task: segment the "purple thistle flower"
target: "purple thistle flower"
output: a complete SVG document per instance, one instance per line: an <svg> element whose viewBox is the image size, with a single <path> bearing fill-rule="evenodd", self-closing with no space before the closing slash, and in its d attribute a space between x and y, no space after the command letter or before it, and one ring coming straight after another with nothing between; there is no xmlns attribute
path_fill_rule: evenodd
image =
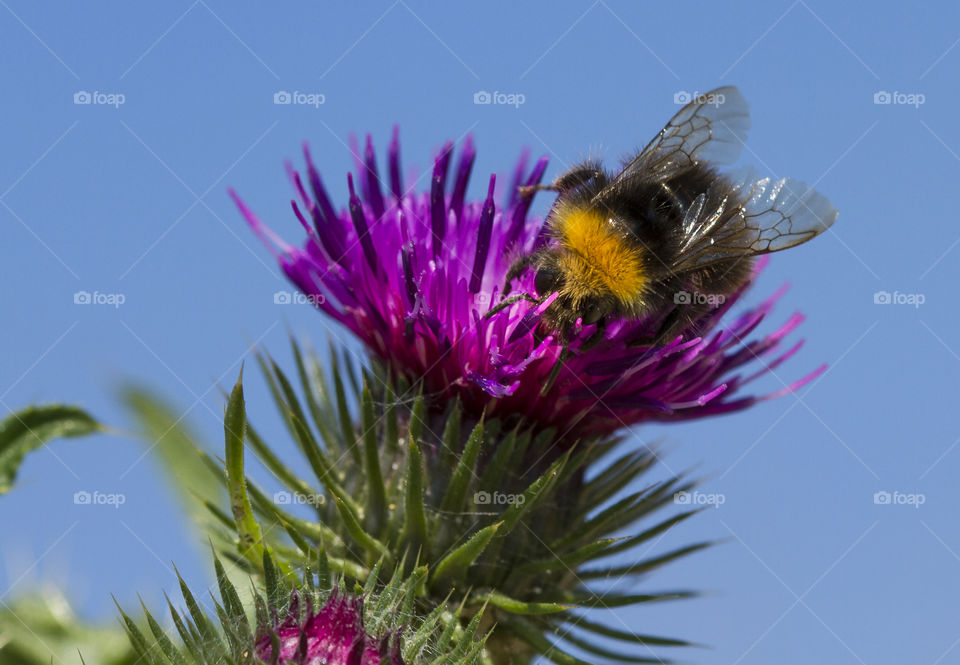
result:
<svg viewBox="0 0 960 665"><path fill-rule="evenodd" d="M363 599L333 589L321 609L315 613L308 597L305 610L301 618L299 595L294 593L284 620L271 628L279 640L279 654L274 661L272 633L261 625L255 648L257 656L265 663L275 662L279 665L404 665L399 650L399 637L394 631L377 640L365 631L363 616Z"/></svg>
<svg viewBox="0 0 960 665"><path fill-rule="evenodd" d="M643 421L674 421L732 412L797 389L820 374L825 366L777 392L762 396L743 394L749 382L771 371L799 350L803 340L781 352L781 340L804 320L796 313L766 338L747 339L771 310L783 289L737 318L720 323L767 263L761 259L748 283L697 322L697 337L689 330L675 340L653 348L648 341L663 317L609 322L603 341L589 349L580 347L594 332L595 325L580 326L569 341L570 351L549 391L541 393L565 346L560 339L539 329L540 317L553 298L537 306L523 300L486 319L485 314L495 305L513 259L550 241L541 218L528 215L533 195L520 195L518 186L539 184L548 163L544 156L528 170L525 153L517 164L504 202L494 203L495 176L490 177L485 199L468 201L465 196L476 152L468 136L453 167L453 143L445 144L435 159L429 191L416 193L402 181L396 128L388 152L388 182L380 179L370 136L358 164L358 178L348 174L349 206L336 211L305 145L306 179L287 165L298 198L290 203L308 236L303 248L290 245L274 234L233 191L229 192L255 232L267 244L292 282L323 311L351 330L395 372L412 380L423 379L425 391L446 400L458 398L471 413L497 416L519 414L543 427L558 427L558 438L602 435ZM516 289L534 293L532 270L519 278Z"/></svg>

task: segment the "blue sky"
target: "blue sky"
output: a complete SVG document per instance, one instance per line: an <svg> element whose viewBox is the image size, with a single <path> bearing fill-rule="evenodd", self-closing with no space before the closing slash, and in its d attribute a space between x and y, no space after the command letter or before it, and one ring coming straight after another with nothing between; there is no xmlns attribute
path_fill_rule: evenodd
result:
<svg viewBox="0 0 960 665"><path fill-rule="evenodd" d="M275 306L273 293L289 288L225 195L231 185L288 240L300 237L282 164L306 140L343 205L351 131L386 146L393 124L400 124L405 164L423 166L441 142L473 133L479 152L475 175L507 171L524 145L551 158L548 178L588 153L612 160L645 143L677 109L673 96L735 83L751 104L753 124L741 163L815 184L841 212L834 229L808 245L775 257L748 300L754 303L786 281L792 285L764 330L802 309L806 347L760 386L770 392L826 362L831 369L810 387L739 414L704 422L636 429L637 439L663 446L662 475L691 466L709 479L700 491L724 496L724 504L679 527L655 547L663 550L707 536L727 542L656 574L644 588L694 587L709 591L704 599L619 613L639 631L680 635L711 646L685 655L700 663L960 663L956 600L960 593L960 530L956 525L960 430L956 418L960 352L956 288L960 275L955 185L960 175L959 79L960 5L875 3L868 9L823 1L659 4L631 2L427 3L260 3L205 0L159 3L35 3L1 0L0 87L4 92L0 148L0 308L5 312L0 359L0 406L12 410L40 400L81 403L109 424L130 426L115 393L126 380L145 382L167 395L210 443L219 439L222 405L216 383L232 384L251 342L265 345L287 364L287 328L323 346L328 336L357 347L308 306ZM0 499L0 601L45 582L63 583L88 616L113 620L110 591L129 606L139 591L152 603L174 588L171 560L198 584L209 580L208 559L179 518L174 498L138 440L123 434L54 444L27 460L15 492ZM250 414L289 450L258 380L247 386ZM73 505L72 494L81 490L125 494L120 508ZM474 105L479 90L523 96L523 104ZM875 504L874 494L883 491L922 499L922 505ZM276 92L300 93L298 100L324 103L273 104ZM74 304L83 290L115 304ZM877 292L896 294L891 304L876 304ZM93 103L73 103L82 90Z"/></svg>

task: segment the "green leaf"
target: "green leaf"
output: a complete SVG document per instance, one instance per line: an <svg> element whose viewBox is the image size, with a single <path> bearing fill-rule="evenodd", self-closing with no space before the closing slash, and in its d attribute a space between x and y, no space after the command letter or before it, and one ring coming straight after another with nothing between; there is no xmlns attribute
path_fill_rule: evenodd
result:
<svg viewBox="0 0 960 665"><path fill-rule="evenodd" d="M607 555L608 549L615 544L626 539L624 538L608 538L591 543L559 557L553 556L521 564L515 570L517 576L522 576L553 571L567 570L571 572L575 571L581 563L596 558Z"/></svg>
<svg viewBox="0 0 960 665"><path fill-rule="evenodd" d="M463 511L470 482L474 475L477 460L481 451L484 435L484 425L482 417L470 434L463 452L460 456L446 492L441 503L440 511L450 513L459 513Z"/></svg>
<svg viewBox="0 0 960 665"><path fill-rule="evenodd" d="M482 529L475 533L471 538L448 554L439 562L434 570L433 578L434 582L449 578L462 579L467 569L481 554L503 523L499 522Z"/></svg>
<svg viewBox="0 0 960 665"><path fill-rule="evenodd" d="M364 530L356 515L339 497L335 497L336 504L342 518L345 527L351 538L364 549L390 562L394 561L392 555L385 545Z"/></svg>
<svg viewBox="0 0 960 665"><path fill-rule="evenodd" d="M397 406L396 402L397 398L392 382L386 381L385 386L384 408L385 407L383 419L384 423L384 448L389 456L396 456L400 450L399 423Z"/></svg>
<svg viewBox="0 0 960 665"><path fill-rule="evenodd" d="M667 665L673 661L664 659L658 656L651 651L649 656L643 656L610 650L593 643L588 640L567 632L559 636L565 641L595 655L622 663L656 663L660 665Z"/></svg>
<svg viewBox="0 0 960 665"><path fill-rule="evenodd" d="M403 530L400 535L400 542L415 553L419 552L422 558L429 560L429 543L427 539L427 520L426 507L424 503L424 493L423 456L420 452L420 445L411 438L408 442L406 484L405 493Z"/></svg>
<svg viewBox="0 0 960 665"><path fill-rule="evenodd" d="M165 632L151 614L141 598L141 607L147 620L149 628L155 639L157 644L164 655L172 665L187 665L184 657L173 644Z"/></svg>
<svg viewBox="0 0 960 665"><path fill-rule="evenodd" d="M504 479L509 476L509 465L516 443L519 424L508 434L506 439L497 442L492 456L478 483L478 488L487 491L498 491Z"/></svg>
<svg viewBox="0 0 960 665"><path fill-rule="evenodd" d="M449 599L449 594L446 599L440 603L425 617L421 626L411 634L405 636L403 651L403 658L405 662L409 662L413 661L423 648L434 632L441 619L441 615L446 611L446 606Z"/></svg>
<svg viewBox="0 0 960 665"><path fill-rule="evenodd" d="M596 593L579 593L563 594L561 599L584 607L594 608L613 609L637 604L687 599L697 597L697 593L689 591L669 591L660 593L646 594L626 594L610 592Z"/></svg>
<svg viewBox="0 0 960 665"><path fill-rule="evenodd" d="M272 359L269 359L270 367L276 379L283 396L286 407L294 413L302 422L306 423L306 417L298 398L289 380Z"/></svg>
<svg viewBox="0 0 960 665"><path fill-rule="evenodd" d="M200 607L192 593L189 589L176 567L174 566L182 594L188 610L204 646L212 650L222 649L222 643L214 626L207 617Z"/></svg>
<svg viewBox="0 0 960 665"><path fill-rule="evenodd" d="M138 627L122 609L116 599L117 598L113 598L115 605L120 613L122 621L129 637L131 643L141 659L148 659L151 649L145 637Z"/></svg>
<svg viewBox="0 0 960 665"><path fill-rule="evenodd" d="M273 607L280 607L283 595L283 591L273 559L269 552L265 550L263 554L262 566L264 571L264 586L266 591L268 604Z"/></svg>
<svg viewBox="0 0 960 665"><path fill-rule="evenodd" d="M332 582L331 580L330 565L325 548L320 548L319 553L317 567L317 582L318 588L325 591L331 588Z"/></svg>
<svg viewBox="0 0 960 665"><path fill-rule="evenodd" d="M190 631L178 611L173 606L172 602L164 592L169 612L180 637L186 647L186 651L193 655L194 662L198 661L197 655L200 651L199 641L199 636L196 631Z"/></svg>
<svg viewBox="0 0 960 665"><path fill-rule="evenodd" d="M301 350L294 337L290 335L290 341L296 364L302 391L313 421L325 443L329 445L336 445L337 441L328 426L328 422L332 422L329 413L325 408L328 404L325 387L319 372L311 374L307 367ZM314 362L316 358L311 358Z"/></svg>
<svg viewBox="0 0 960 665"><path fill-rule="evenodd" d="M545 637L540 627L521 617L514 615L502 622L508 629L529 645L538 653L544 656L558 665L593 665L577 658L561 649Z"/></svg>
<svg viewBox="0 0 960 665"><path fill-rule="evenodd" d="M522 517L534 509L544 498L550 494L555 487L555 483L560 476L572 452L572 448L562 457L554 462L549 469L533 482L522 494L523 500L514 502L503 514L502 518L505 524L505 533L511 530Z"/></svg>
<svg viewBox="0 0 960 665"><path fill-rule="evenodd" d="M287 413L301 443L301 447L307 455L308 459L317 477L329 493L348 505L351 511L355 513L361 512L358 504L341 485L332 463L315 442L310 442L311 435L305 424L291 412Z"/></svg>
<svg viewBox="0 0 960 665"><path fill-rule="evenodd" d="M483 601L514 614L529 615L552 614L567 611L577 606L558 603L534 602L526 602L515 599L496 591L491 591L476 598L476 602Z"/></svg>
<svg viewBox="0 0 960 665"><path fill-rule="evenodd" d="M569 533L551 546L554 550L561 551L571 546L588 543L604 533L608 533L622 525L629 524L659 505L674 481L669 480L654 484L623 498L568 532Z"/></svg>
<svg viewBox="0 0 960 665"><path fill-rule="evenodd" d="M376 563L372 569L370 574L363 587L363 596L367 597L371 596L377 585L379 580L380 572L383 566L384 561L382 557Z"/></svg>
<svg viewBox="0 0 960 665"><path fill-rule="evenodd" d="M645 450L631 451L617 459L585 485L581 495L582 505L591 507L598 506L613 496L656 461L656 456L650 454Z"/></svg>
<svg viewBox="0 0 960 665"><path fill-rule="evenodd" d="M408 428L408 433L411 438L419 443L423 443L423 432L425 428L425 419L426 407L425 400L422 394L419 394L415 400L411 411Z"/></svg>
<svg viewBox="0 0 960 665"><path fill-rule="evenodd" d="M400 542L416 550L427 547L427 525L424 498L424 472L422 456L418 442L411 438L408 443L407 465L404 512L405 519ZM423 552L424 557L428 556L429 552Z"/></svg>
<svg viewBox="0 0 960 665"><path fill-rule="evenodd" d="M243 632L244 635L249 635L252 641L252 636L243 605L235 588L228 578L225 570L214 549L213 553L216 577L224 607L231 625Z"/></svg>
<svg viewBox="0 0 960 665"><path fill-rule="evenodd" d="M620 539L620 542L603 552L602 556L607 556L626 551L634 547L660 535L679 523L698 513L703 509L694 509L676 515L636 535Z"/></svg>
<svg viewBox="0 0 960 665"><path fill-rule="evenodd" d="M683 640L640 634L611 628L604 624L596 623L588 620L584 617L571 615L567 620L568 625L604 636L622 641L653 646L690 647L699 645Z"/></svg>
<svg viewBox="0 0 960 665"><path fill-rule="evenodd" d="M337 413L340 424L341 435L344 445L358 467L362 465L362 458L360 449L357 445L355 429L348 405L340 367L335 352L331 351L332 365L332 374L335 392Z"/></svg>
<svg viewBox="0 0 960 665"><path fill-rule="evenodd" d="M660 556L646 559L630 565L593 570L581 570L577 574L582 580L609 578L620 580L625 577L644 574L677 559L709 547L716 543L708 541L678 548Z"/></svg>
<svg viewBox="0 0 960 665"><path fill-rule="evenodd" d="M311 486L304 480L299 477L275 455L273 451L264 441L250 423L248 423L246 433L248 442L259 460L287 487L292 491L307 494L312 492Z"/></svg>
<svg viewBox="0 0 960 665"><path fill-rule="evenodd" d="M443 474L445 477L450 475L456 467L456 462L459 456L460 450L461 410L459 398L450 405L450 410L446 420L442 437L442 446L441 455Z"/></svg>
<svg viewBox="0 0 960 665"><path fill-rule="evenodd" d="M63 405L29 407L11 414L0 423L0 495L10 490L14 481L20 464L25 454L42 446L51 439L84 436L104 429L96 420L79 408Z"/></svg>
<svg viewBox="0 0 960 665"><path fill-rule="evenodd" d="M263 551L262 536L247 495L244 471L244 437L246 421L241 369L240 374L228 402L224 419L226 469L231 509L236 525L239 538L239 551L245 556L258 564L262 561Z"/></svg>
<svg viewBox="0 0 960 665"><path fill-rule="evenodd" d="M386 490L379 460L379 447L377 437L377 422L375 416L374 403L368 386L364 384L361 400L362 408L362 434L365 463L364 467L366 486L368 491L367 498L366 524L369 531L373 533L379 534L384 523L386 512Z"/></svg>
<svg viewBox="0 0 960 665"><path fill-rule="evenodd" d="M0 662L4 665L47 665L51 663L72 665L79 663L78 650L89 665L134 665L138 659L123 623L112 620L104 624L93 624L79 617L69 600L54 588L45 585L23 589L23 595L5 597L0 605Z"/></svg>

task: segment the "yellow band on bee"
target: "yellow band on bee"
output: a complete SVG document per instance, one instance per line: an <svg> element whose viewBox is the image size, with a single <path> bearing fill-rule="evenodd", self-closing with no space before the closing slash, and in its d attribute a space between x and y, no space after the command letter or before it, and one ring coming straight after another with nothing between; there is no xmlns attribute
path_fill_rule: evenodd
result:
<svg viewBox="0 0 960 665"><path fill-rule="evenodd" d="M635 246L625 241L622 234L611 222L608 215L599 211L585 208L569 208L558 212L552 225L562 246L581 257L582 261L566 265L567 270L585 271L590 274L579 275L581 281L604 286L622 303L630 303L640 296L648 281L643 269L641 251Z"/></svg>

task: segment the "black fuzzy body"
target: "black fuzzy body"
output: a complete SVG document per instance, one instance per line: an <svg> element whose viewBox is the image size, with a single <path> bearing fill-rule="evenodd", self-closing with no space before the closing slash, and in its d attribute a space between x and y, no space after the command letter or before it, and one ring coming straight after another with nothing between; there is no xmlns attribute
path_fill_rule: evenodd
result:
<svg viewBox="0 0 960 665"><path fill-rule="evenodd" d="M697 269L683 270L677 266L684 239L684 217L694 200L709 189L737 200L733 188L724 177L708 166L695 164L662 181L654 181L640 175L611 185L613 176L596 163L586 161L558 177L551 187L559 193L547 220L572 208L595 210L607 216L622 235L622 241L641 257L644 272L649 277L649 285L638 298L627 306L608 293L597 292L590 298L577 301L564 297L561 276L556 269L559 254L568 250L556 244L550 244L518 260L518 267L534 266L538 274L538 294L541 298L556 290L561 293L544 314L545 325L567 337L577 321L603 324L614 318L650 319L652 341L663 343L690 329L697 334L697 322L741 287L751 275L753 260L746 256L731 257Z"/></svg>

